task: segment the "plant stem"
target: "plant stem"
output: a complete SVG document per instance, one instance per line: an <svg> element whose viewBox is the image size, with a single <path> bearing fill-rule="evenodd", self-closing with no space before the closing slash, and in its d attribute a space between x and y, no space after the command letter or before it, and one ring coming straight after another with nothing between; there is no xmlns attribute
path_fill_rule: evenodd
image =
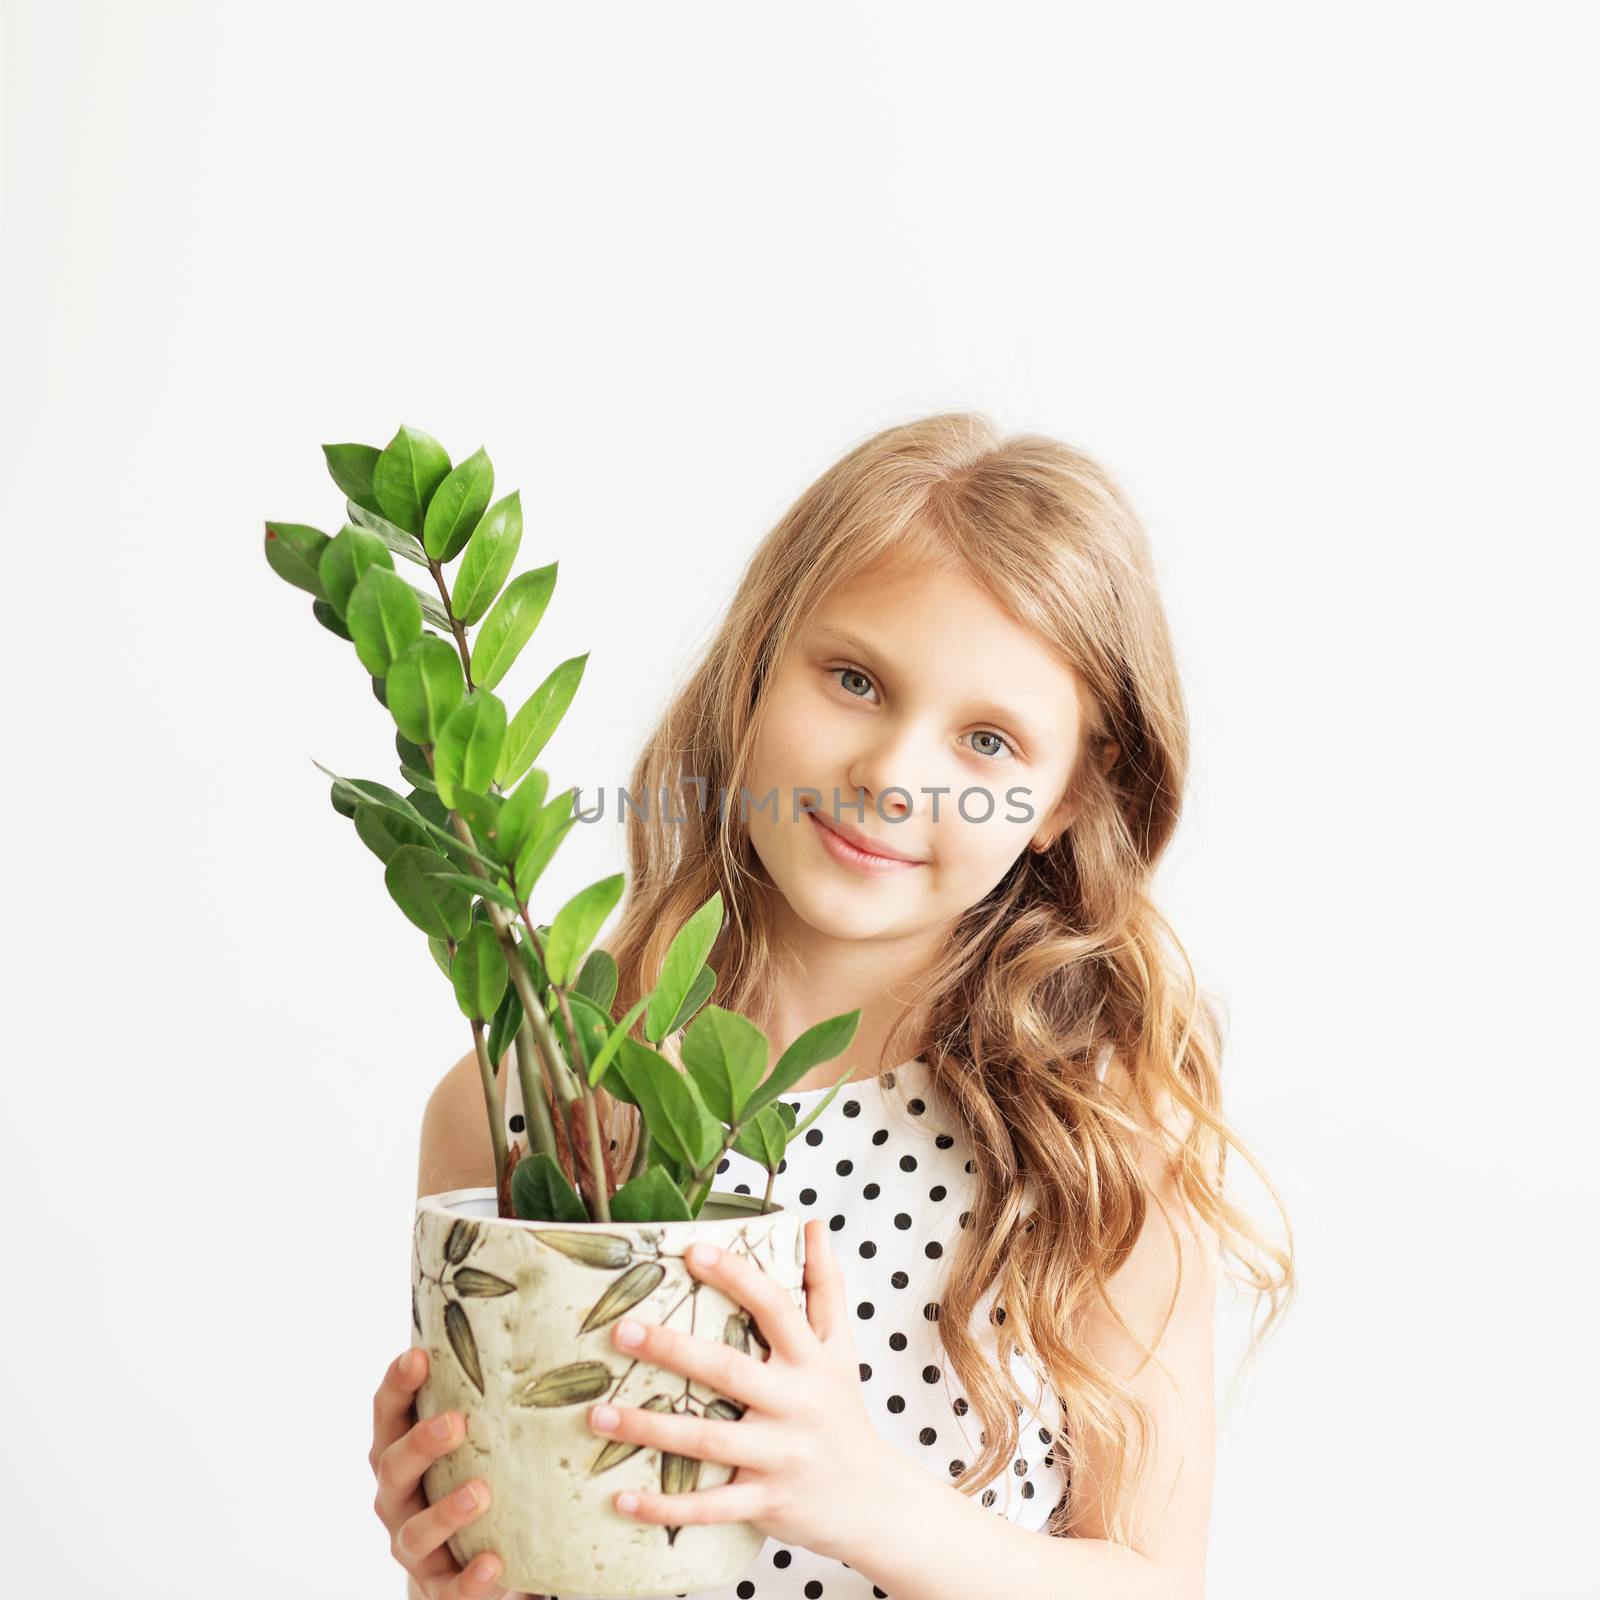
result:
<svg viewBox="0 0 1600 1600"><path fill-rule="evenodd" d="M646 1170L650 1140L650 1130L640 1107L638 1139L631 1164L629 1176L630 1180L639 1176Z"/></svg>
<svg viewBox="0 0 1600 1600"><path fill-rule="evenodd" d="M543 1005L533 991L533 986L519 957L512 956L512 973L524 1011L524 1024L532 1027L551 1082L556 1105L570 1132L571 1120L567 1110L580 1098L580 1078L566 1062ZM605 1163L591 1161L593 1195L591 1220L610 1222ZM508 913L493 900L486 902L491 919L505 944L513 939L513 925ZM530 926L529 935L543 962L542 946ZM597 1154L598 1126L596 1121L590 1155ZM547 1120L550 1108L544 1107Z"/></svg>
<svg viewBox="0 0 1600 1600"><path fill-rule="evenodd" d="M577 1140L571 1112L575 1102L582 1098L589 1152L588 1164L593 1192L591 1199L593 1220L610 1221L609 1197L612 1179L610 1164L603 1146L594 1096L582 1067L583 1053L563 985L552 984L565 1024L574 1060L570 1075L563 1080L561 1095L562 1109L574 1146ZM526 903L517 891L513 880L512 887L528 936L548 973L543 944L532 924ZM548 1029L548 1020L541 1009L541 1017ZM552 1031L552 1047L557 1048Z"/></svg>
<svg viewBox="0 0 1600 1600"><path fill-rule="evenodd" d="M456 617L444 579L442 564L429 557L426 562L433 575L460 654L466 684L469 691L474 687L471 675L470 656L465 627Z"/></svg>
<svg viewBox="0 0 1600 1600"><path fill-rule="evenodd" d="M496 1178L495 1188L498 1195L506 1161L507 1149L504 1122L504 1107L497 1087L494 1064L490 1061L482 1019L474 1019L471 1026L486 1102L490 1108L490 1129Z"/></svg>
<svg viewBox="0 0 1600 1600"><path fill-rule="evenodd" d="M710 1190L715 1174L716 1167L735 1143L743 1127L743 1123L737 1122L726 1126L727 1132L721 1147L710 1159L704 1168L697 1170L692 1176L690 1187L685 1196L692 1210L697 1210Z"/></svg>
<svg viewBox="0 0 1600 1600"><path fill-rule="evenodd" d="M502 907L485 895L484 904L508 965L509 975L523 1008L523 1019L514 1044L530 1154L537 1148L559 1165L559 1145L549 1103L535 1065L536 1056L542 1059L552 1094L558 1098L564 1085L558 1052L540 1004L517 951L514 933ZM442 563L428 557L428 566L433 576L458 649L468 693L474 690L465 625L456 617L444 579ZM499 1161L504 1162L503 1107L498 1106L491 1073L485 1085L486 1101ZM476 850L469 824L452 808L448 812L451 828L464 845ZM431 772L436 770L432 744L422 744L421 749ZM480 863L469 859L470 870L488 882L493 881ZM497 1163L496 1186L498 1193L501 1169ZM602 1198L603 1220L610 1220Z"/></svg>
<svg viewBox="0 0 1600 1600"><path fill-rule="evenodd" d="M551 1097L559 1102L560 1066L542 1006L516 947L515 935L502 910L493 901L486 901L491 919L507 961L509 973L524 1013L517 1040L518 1072L529 1130L539 1129L539 1147L559 1165L559 1144L551 1112Z"/></svg>
<svg viewBox="0 0 1600 1600"><path fill-rule="evenodd" d="M595 1095L588 1081L587 1071L575 1067L581 1094L590 1152L590 1166L597 1185L609 1195L613 1177L607 1152L603 1149ZM570 1009L565 986L557 985L555 989L577 1063L583 1062L584 1054ZM609 1220L609 1205L607 1199L606 1216L600 1220Z"/></svg>

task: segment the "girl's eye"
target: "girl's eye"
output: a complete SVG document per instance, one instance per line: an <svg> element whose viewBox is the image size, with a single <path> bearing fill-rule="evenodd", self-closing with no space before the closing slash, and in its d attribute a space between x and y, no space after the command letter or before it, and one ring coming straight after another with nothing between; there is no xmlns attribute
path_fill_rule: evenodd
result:
<svg viewBox="0 0 1600 1600"><path fill-rule="evenodd" d="M1017 751L1004 736L992 730L981 730L971 736L975 739L984 738L998 740L1001 748L1013 758L1017 756ZM986 754L992 757L1000 755L1000 750L986 751L980 749L979 754Z"/></svg>
<svg viewBox="0 0 1600 1600"><path fill-rule="evenodd" d="M839 674L860 679L865 682L870 684L870 680L862 673L856 669L845 667L828 669L831 674ZM847 690L846 692L854 694L854 691ZM840 686L844 687L842 681ZM855 697L860 698L857 694Z"/></svg>
<svg viewBox="0 0 1600 1600"><path fill-rule="evenodd" d="M1020 752L1005 736L993 730L980 730L970 737L976 739L991 739L998 741L999 749L975 749L976 753L998 759L1003 751L1012 759L1020 759ZM842 678L855 678L870 686L871 682L867 675L856 669L848 667L836 667L825 670L839 678L841 688L845 687ZM865 698L853 690L845 689L854 698Z"/></svg>

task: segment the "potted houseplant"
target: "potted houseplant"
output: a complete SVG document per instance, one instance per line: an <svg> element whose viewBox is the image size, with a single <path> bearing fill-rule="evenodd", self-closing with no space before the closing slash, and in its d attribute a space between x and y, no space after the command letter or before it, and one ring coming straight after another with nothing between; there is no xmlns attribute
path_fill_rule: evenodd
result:
<svg viewBox="0 0 1600 1600"><path fill-rule="evenodd" d="M725 909L716 893L677 929L652 988L616 1017L617 963L594 941L625 887L620 872L583 888L542 924L531 910L538 881L577 818L575 788L550 797L548 775L533 764L573 700L588 654L559 663L512 716L494 691L536 629L555 587L556 562L511 576L523 529L518 493L494 498L494 469L482 448L455 466L433 436L402 426L385 448L346 443L322 447L348 519L334 536L302 523L267 522L264 554L278 576L310 595L316 621L348 644L394 722L399 772L408 790L330 772L332 805L381 862L387 893L423 935L473 1035L498 1183L420 1197L413 1226L411 1338L430 1353L418 1411L458 1410L470 1418L467 1444L430 1466L423 1484L431 1502L478 1475L493 1491L490 1508L449 1540L459 1562L492 1548L504 1559L503 1584L528 1592L639 1596L674 1594L731 1583L760 1550L763 1535L748 1522L672 1527L631 1523L611 1508L615 1491L630 1486L685 1492L731 1478L729 1467L595 1437L586 1419L598 1399L738 1419L739 1404L647 1362L620 1358L608 1330L625 1313L726 1339L765 1360L768 1347L748 1311L688 1272L683 1254L699 1238L745 1254L803 1305L803 1219L771 1202L771 1174L849 1074L798 1127L784 1091L850 1045L860 1012L830 1018L801 1034L768 1071L769 1042L749 1019L710 1003L716 976L707 964ZM629 1172L614 1172L596 1100L600 1092L638 1107L641 1131ZM730 1147L768 1168L765 1197L715 1192L711 1176ZM526 1114L528 1149L508 1142L495 1064L510 1051ZM661 1052L676 1039L681 1067Z"/></svg>

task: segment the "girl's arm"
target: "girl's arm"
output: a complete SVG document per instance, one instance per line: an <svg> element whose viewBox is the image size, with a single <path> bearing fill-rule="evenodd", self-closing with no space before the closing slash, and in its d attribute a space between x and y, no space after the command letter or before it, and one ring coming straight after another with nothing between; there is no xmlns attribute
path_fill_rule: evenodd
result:
<svg viewBox="0 0 1600 1600"><path fill-rule="evenodd" d="M1215 1449L1213 1326L1217 1274L1215 1236L1190 1219L1170 1174L1152 1142L1145 1170L1152 1198L1138 1242L1107 1288L1116 1311L1167 1370L1145 1355L1104 1306L1095 1306L1077 1343L1128 1384L1153 1413L1152 1461L1125 1514L1131 1545L1110 1542L1108 1508L1103 1501L1111 1466L1087 1442L1073 1473L1071 1496L1072 1538L1054 1538L1019 1527L937 1480L905 1457L872 1547L850 1552L843 1558L898 1600L964 1600L972 1595L998 1592L1022 1600L1202 1600ZM1116 1084L1119 1065L1114 1063L1106 1081ZM1167 1126L1181 1135L1175 1116Z"/></svg>

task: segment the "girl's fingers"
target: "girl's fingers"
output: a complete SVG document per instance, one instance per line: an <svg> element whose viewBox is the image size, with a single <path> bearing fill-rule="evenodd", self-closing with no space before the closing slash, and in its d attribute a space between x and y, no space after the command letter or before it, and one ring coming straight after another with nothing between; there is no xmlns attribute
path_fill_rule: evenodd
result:
<svg viewBox="0 0 1600 1600"><path fill-rule="evenodd" d="M412 1426L414 1397L426 1375L428 1364L426 1351L415 1348L404 1353L391 1363L373 1399L373 1446L369 1456L369 1464L376 1473L379 1459L384 1450Z"/></svg>
<svg viewBox="0 0 1600 1600"><path fill-rule="evenodd" d="M670 1494L636 1491L638 1504L631 1510L622 1511L614 1497L612 1504L628 1520L667 1525L685 1525L752 1520L766 1516L771 1508L770 1494L760 1481L731 1480L726 1484L685 1494Z"/></svg>
<svg viewBox="0 0 1600 1600"><path fill-rule="evenodd" d="M378 1514L392 1528L404 1518L424 1508L427 1503L421 1487L423 1473L435 1460L459 1447L465 1440L464 1422L459 1412L449 1411L425 1417L382 1451L376 1471L378 1482L377 1500Z"/></svg>
<svg viewBox="0 0 1600 1600"><path fill-rule="evenodd" d="M477 1478L430 1506L421 1485L426 1466L459 1446L465 1438L464 1419L455 1411L414 1419L415 1394L427 1374L427 1352L414 1348L393 1361L373 1399L373 1446L368 1458L378 1483L373 1509L389 1531L392 1553L429 1600L505 1600L509 1592L497 1585L503 1569L497 1557L479 1556L463 1570L445 1543L451 1534L483 1514L490 1501L488 1487ZM481 1569L485 1562L492 1563L486 1575Z"/></svg>
<svg viewBox="0 0 1600 1600"><path fill-rule="evenodd" d="M849 1326L845 1284L842 1273L831 1251L827 1228L820 1221L812 1220L805 1224L804 1282L807 1316L818 1339L826 1345L837 1329Z"/></svg>
<svg viewBox="0 0 1600 1600"><path fill-rule="evenodd" d="M481 1480L473 1479L440 1501L405 1518L394 1533L394 1553L397 1560L421 1580L444 1574L455 1574L461 1570L454 1556L445 1546L445 1541L454 1533L483 1514L489 1503L489 1491Z"/></svg>

